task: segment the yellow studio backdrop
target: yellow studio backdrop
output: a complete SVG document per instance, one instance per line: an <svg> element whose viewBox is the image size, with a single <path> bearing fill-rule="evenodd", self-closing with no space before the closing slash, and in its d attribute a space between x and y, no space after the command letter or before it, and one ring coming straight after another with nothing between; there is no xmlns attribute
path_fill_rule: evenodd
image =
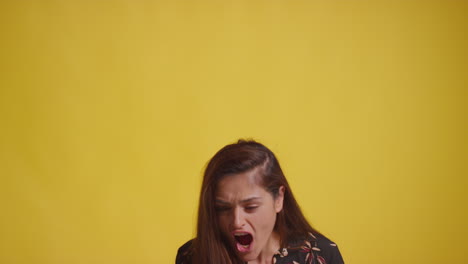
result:
<svg viewBox="0 0 468 264"><path fill-rule="evenodd" d="M361 264L412 263L468 263L467 170L467 22L468 4L462 1L103 1L5 1L0 2L0 119L0 264L174 263L177 248L193 236L198 196L203 168L208 160L219 148L240 138L254 138L266 144L277 154L302 208L313 225L337 243L347 263Z"/></svg>

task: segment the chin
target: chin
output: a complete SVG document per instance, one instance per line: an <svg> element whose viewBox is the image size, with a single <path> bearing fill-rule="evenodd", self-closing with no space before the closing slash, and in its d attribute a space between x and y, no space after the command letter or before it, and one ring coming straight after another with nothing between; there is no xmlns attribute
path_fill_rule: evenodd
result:
<svg viewBox="0 0 468 264"><path fill-rule="evenodd" d="M258 255L254 255L251 253L248 254L244 256L242 256L242 260L246 261L247 262L252 261L258 258Z"/></svg>
<svg viewBox="0 0 468 264"><path fill-rule="evenodd" d="M252 261L257 259L259 255L259 252L257 252L253 250L252 251L242 254L241 253L241 257L244 261L249 262L247 261Z"/></svg>

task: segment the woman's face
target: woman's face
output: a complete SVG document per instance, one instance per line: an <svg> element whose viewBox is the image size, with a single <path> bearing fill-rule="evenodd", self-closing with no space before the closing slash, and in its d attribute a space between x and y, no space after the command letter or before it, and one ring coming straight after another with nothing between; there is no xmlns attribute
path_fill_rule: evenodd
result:
<svg viewBox="0 0 468 264"><path fill-rule="evenodd" d="M284 187L280 188L279 193L276 199L261 186L256 183L258 169L254 169L247 172L233 175L226 176L218 183L216 195L216 208L218 220L223 233L231 245L245 261L249 261L257 259L260 255L267 256L279 249L279 237L273 231L276 220L276 214L282 210L284 193Z"/></svg>

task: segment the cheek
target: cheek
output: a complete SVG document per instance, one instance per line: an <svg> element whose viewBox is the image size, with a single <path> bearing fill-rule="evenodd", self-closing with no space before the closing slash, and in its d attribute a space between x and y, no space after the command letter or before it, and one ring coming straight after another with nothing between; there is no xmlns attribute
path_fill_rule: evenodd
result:
<svg viewBox="0 0 468 264"><path fill-rule="evenodd" d="M257 226L257 228L264 230L270 231L271 229L274 225L276 221L276 212L273 210L267 209L269 210L263 210L260 212L251 216L251 220L253 224Z"/></svg>

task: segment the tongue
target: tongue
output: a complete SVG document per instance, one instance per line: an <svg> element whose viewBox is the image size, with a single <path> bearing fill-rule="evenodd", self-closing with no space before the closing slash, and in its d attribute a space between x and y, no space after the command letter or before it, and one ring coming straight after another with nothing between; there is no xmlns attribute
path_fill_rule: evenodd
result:
<svg viewBox="0 0 468 264"><path fill-rule="evenodd" d="M253 240L252 235L248 234L247 235L239 236L237 236L235 237L238 242L243 245L249 245L252 241Z"/></svg>

